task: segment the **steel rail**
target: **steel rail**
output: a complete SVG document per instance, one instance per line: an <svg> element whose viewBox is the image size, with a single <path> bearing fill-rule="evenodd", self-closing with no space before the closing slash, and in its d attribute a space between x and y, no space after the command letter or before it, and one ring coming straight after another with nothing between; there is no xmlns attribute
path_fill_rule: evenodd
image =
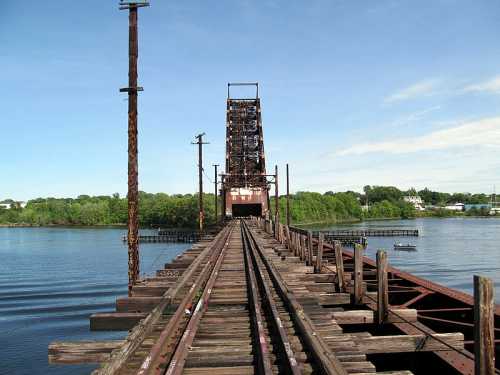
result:
<svg viewBox="0 0 500 375"><path fill-rule="evenodd" d="M253 266L261 288L261 293L265 303L271 315L274 328L278 334L280 348L281 352L285 354L287 359L286 364L288 369L287 373L297 375L301 375L301 370L291 346L287 333L285 330L274 300L269 286L264 277L264 271L259 263L255 248L255 244L251 239L247 228L242 224L243 245L247 254L252 258Z"/></svg>
<svg viewBox="0 0 500 375"><path fill-rule="evenodd" d="M217 258L215 265L211 271L209 278L204 287L202 295L198 301L186 327L180 341L177 346L174 353L171 358L168 368L164 371L157 369L155 373L161 372L167 375L178 375L182 373L188 353L198 329L202 317L207 308L209 300L223 262L224 256L230 242L227 240L224 245ZM233 232L233 228L231 228L229 235Z"/></svg>
<svg viewBox="0 0 500 375"><path fill-rule="evenodd" d="M110 375L118 373L120 370L139 347L146 337L152 330L155 324L162 315L166 309L172 305L174 300L179 297L180 290L185 287L205 260L214 253L214 249L223 239L227 238L227 228L224 228L215 238L213 242L206 247L181 275L176 285L165 293L161 302L148 316L131 331L122 347L112 353L111 359L100 368L95 370L92 375ZM200 281L203 270L189 290L191 293ZM168 337L163 336L164 331L158 340L166 340ZM169 320L169 324L175 319L175 315ZM210 257L208 263L203 267L206 268L210 263ZM152 357L149 357L151 362Z"/></svg>
<svg viewBox="0 0 500 375"><path fill-rule="evenodd" d="M244 249L247 283L248 287L249 303L252 309L253 314L251 315L253 326L253 331L254 339L257 344L257 352L259 356L258 369L262 375L272 375L272 366L270 358L269 349L266 338L266 335L264 331L264 319L262 315L263 313L258 292L258 286L253 265L252 262L250 253L244 243L244 230L240 226L240 230L242 238L242 244Z"/></svg>
<svg viewBox="0 0 500 375"><path fill-rule="evenodd" d="M316 332L314 324L304 312L302 305L298 302L293 294L288 289L278 272L264 254L261 248L247 224L243 220L242 224L255 251L255 255L260 258L278 294L282 299L287 307L294 322L308 350L313 356L315 361L315 365L319 367L320 373L330 375L347 375L347 372L327 344L321 337L320 333Z"/></svg>
<svg viewBox="0 0 500 375"><path fill-rule="evenodd" d="M171 355L165 352L167 344L174 340L176 345L180 338L173 337L179 329L186 310L192 302L196 294L208 277L209 273L213 267L217 258L228 238L231 231L231 227L226 227L219 234L211 248L211 253L208 261L204 266L189 290L180 303L174 314L170 319L168 323L161 332L160 336L151 349L148 355L143 362L137 374L139 375L159 373L161 366L169 362Z"/></svg>

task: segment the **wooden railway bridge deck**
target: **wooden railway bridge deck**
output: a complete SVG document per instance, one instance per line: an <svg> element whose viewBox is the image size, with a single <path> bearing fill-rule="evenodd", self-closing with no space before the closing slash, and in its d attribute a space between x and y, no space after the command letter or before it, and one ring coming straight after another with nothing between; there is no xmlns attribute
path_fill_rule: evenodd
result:
<svg viewBox="0 0 500 375"><path fill-rule="evenodd" d="M474 346L472 301L470 296L417 278L386 266L382 255L379 265L361 256L361 246L351 252L343 250L339 242L332 246L292 228L262 220L232 221L213 238L195 244L152 277L142 280L134 286L131 297L119 298L116 302L116 312L95 314L90 317L91 330L130 330L125 340L52 343L49 348L49 361L53 363L101 363L95 374L312 374L433 374L474 373ZM496 334L498 340L499 310L497 306L495 317Z"/></svg>

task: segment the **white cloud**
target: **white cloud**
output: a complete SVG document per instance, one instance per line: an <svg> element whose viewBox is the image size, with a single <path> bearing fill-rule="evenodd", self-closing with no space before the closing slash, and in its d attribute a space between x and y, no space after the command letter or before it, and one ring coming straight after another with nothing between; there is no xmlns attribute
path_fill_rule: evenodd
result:
<svg viewBox="0 0 500 375"><path fill-rule="evenodd" d="M433 95L435 92L438 84L438 80L432 79L428 79L430 80L425 80L412 85L401 90L383 99L385 103L391 103L399 101L407 100L419 97Z"/></svg>
<svg viewBox="0 0 500 375"><path fill-rule="evenodd" d="M464 87L462 91L465 93L472 92L479 92L500 93L500 76L497 76L489 80L478 84L474 84Z"/></svg>
<svg viewBox="0 0 500 375"><path fill-rule="evenodd" d="M440 150L457 147L484 146L500 146L500 117L493 117L465 123L459 126L454 127L432 132L422 136L408 138L396 139L391 141L364 143L355 145L338 152L337 156L354 155L358 155L377 152L397 154L410 153L422 151Z"/></svg>

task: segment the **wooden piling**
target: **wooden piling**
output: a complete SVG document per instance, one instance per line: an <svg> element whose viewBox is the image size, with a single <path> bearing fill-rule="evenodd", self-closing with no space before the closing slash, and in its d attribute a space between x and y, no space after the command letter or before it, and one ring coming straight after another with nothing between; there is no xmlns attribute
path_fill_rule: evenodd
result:
<svg viewBox="0 0 500 375"><path fill-rule="evenodd" d="M306 263L308 266L312 266L313 264L313 240L312 231L308 231L307 238L307 252L306 257L307 255Z"/></svg>
<svg viewBox="0 0 500 375"><path fill-rule="evenodd" d="M306 253L305 255L306 249L306 236L304 235L300 235L300 256L302 261L305 261L306 259Z"/></svg>
<svg viewBox="0 0 500 375"><path fill-rule="evenodd" d="M387 269L388 265L386 252L382 250L378 250L376 255L377 269L377 320L379 324L383 323L387 320L388 312L388 284Z"/></svg>
<svg viewBox="0 0 500 375"><path fill-rule="evenodd" d="M493 375L495 372L495 362L494 355L495 351L494 342L494 299L493 284L491 279L474 275L474 337L475 343L474 347L475 361L475 375Z"/></svg>
<svg viewBox="0 0 500 375"><path fill-rule="evenodd" d="M291 245L290 230L288 225L286 225L285 228L285 234L286 244L287 248L291 251L292 249Z"/></svg>
<svg viewBox="0 0 500 375"><path fill-rule="evenodd" d="M320 273L322 272L323 248L324 240L324 236L322 232L320 232L318 238L318 249L316 259L315 268L314 272L316 273Z"/></svg>
<svg viewBox="0 0 500 375"><path fill-rule="evenodd" d="M363 296L363 249L361 245L357 244L355 245L354 254L354 299L353 303L356 305L362 304Z"/></svg>
<svg viewBox="0 0 500 375"><path fill-rule="evenodd" d="M340 242L335 242L334 246L337 277L337 283L338 291L342 293L343 292L345 292L344 273L343 259L342 250L342 246Z"/></svg>

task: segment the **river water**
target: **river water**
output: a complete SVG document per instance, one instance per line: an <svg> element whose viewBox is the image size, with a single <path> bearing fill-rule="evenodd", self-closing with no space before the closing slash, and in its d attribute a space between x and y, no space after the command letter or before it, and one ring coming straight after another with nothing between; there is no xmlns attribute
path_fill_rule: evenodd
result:
<svg viewBox="0 0 500 375"><path fill-rule="evenodd" d="M368 244L365 255L375 260L377 249L383 249L387 251L389 264L395 267L412 273L423 278L472 294L473 288L473 275L476 274L489 277L493 279L496 291L495 297L496 303L500 303L500 219L496 218L419 218L421 219L370 221L361 223L320 227L314 227L314 229L363 229L374 228L397 229L419 229L419 237L368 237ZM412 243L417 246L417 251L413 252L393 250L394 243Z"/></svg>
<svg viewBox="0 0 500 375"><path fill-rule="evenodd" d="M49 374L88 374L95 366L48 366L47 353L48 343L57 340L66 341L116 339L124 337L124 332L89 332L89 317L91 313L114 311L115 297L127 295L127 247L122 241L123 229L29 228L0 228L0 374ZM188 244L141 244L141 272L152 273L189 246Z"/></svg>
<svg viewBox="0 0 500 375"><path fill-rule="evenodd" d="M0 374L28 374L32 375L87 374L96 366L49 366L47 362L47 348L49 343L56 340L96 340L122 338L125 333L89 332L88 318L91 313L113 311L116 297L127 295L127 249L121 238L126 232L122 229L34 228L0 228ZM454 288L470 293L472 289L472 274L480 274L493 278L496 286L496 301L500 303L500 219L461 218L372 221L358 224L337 226L330 228L418 228L421 236L403 238L391 237L381 238L369 237L366 255L374 259L377 248L387 249L390 265ZM141 244L141 270L151 274L190 245L185 244ZM392 250L395 242L410 242L417 245L418 252L399 252Z"/></svg>

